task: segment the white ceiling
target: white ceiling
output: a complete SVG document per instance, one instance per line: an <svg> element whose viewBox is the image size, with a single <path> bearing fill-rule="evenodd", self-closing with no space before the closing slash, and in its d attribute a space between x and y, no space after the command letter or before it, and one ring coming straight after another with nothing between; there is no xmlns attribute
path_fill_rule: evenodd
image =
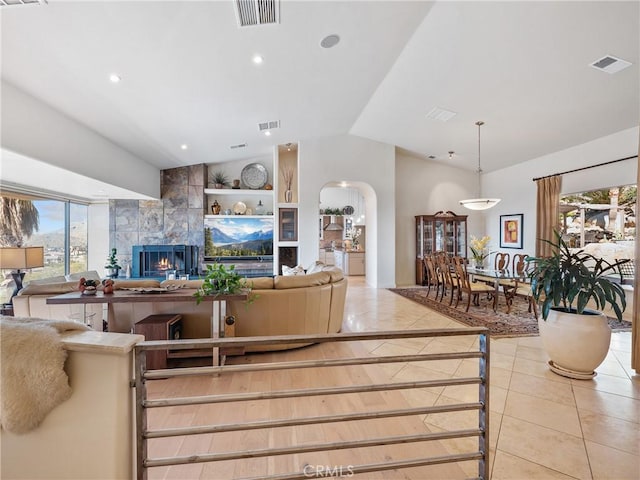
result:
<svg viewBox="0 0 640 480"><path fill-rule="evenodd" d="M146 162L164 168L248 158L271 153L273 145L299 141L306 138L351 133L471 170L477 169L477 121L482 119L482 170L494 170L639 125L640 2L517 2L281 1L279 25L238 28L232 0L210 1L87 2L50 0L47 6L1 7L2 78L83 123ZM612 76L587 65L608 54L633 62L632 66ZM434 106L458 113L446 124L425 117ZM258 122L280 119L281 127L268 138L258 131ZM337 33L342 39L332 50L319 47L322 37ZM108 82L112 71L123 76L119 85ZM262 66L251 62L255 53L265 57ZM247 142L247 148L231 150L229 146ZM450 161L447 151L456 152Z"/></svg>

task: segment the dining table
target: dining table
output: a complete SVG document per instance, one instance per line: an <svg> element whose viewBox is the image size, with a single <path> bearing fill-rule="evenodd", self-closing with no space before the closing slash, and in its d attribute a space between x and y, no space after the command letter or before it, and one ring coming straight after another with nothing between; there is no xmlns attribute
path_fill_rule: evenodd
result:
<svg viewBox="0 0 640 480"><path fill-rule="evenodd" d="M495 269L472 267L466 269L471 281L481 281L494 284L496 299L493 310L497 310L498 301L500 290L500 286L503 286L506 303L510 305L516 293L518 284L526 283L528 279L527 276L509 269Z"/></svg>
<svg viewBox="0 0 640 480"><path fill-rule="evenodd" d="M107 330L113 329L113 320L115 316L113 305L117 303L172 302L196 302L195 289L136 288L115 290L112 294L99 291L89 296L78 291L62 294L47 298L46 304L81 304L86 309L87 304L107 304L108 313L107 318ZM211 329L211 339L217 339L225 335L226 301L246 301L249 296L248 291L234 294L220 294L203 296L201 302L212 302ZM223 363L224 359L220 354L219 350L216 346L213 350L213 365L217 366Z"/></svg>

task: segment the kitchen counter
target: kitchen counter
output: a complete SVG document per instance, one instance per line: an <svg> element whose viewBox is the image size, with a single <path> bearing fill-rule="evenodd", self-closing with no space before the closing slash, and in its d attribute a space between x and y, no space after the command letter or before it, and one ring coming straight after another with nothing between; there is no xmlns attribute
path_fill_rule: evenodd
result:
<svg viewBox="0 0 640 480"><path fill-rule="evenodd" d="M335 248L334 250L335 266L341 268L346 275L365 275L365 251L361 250L354 250L350 249L346 250L342 248Z"/></svg>

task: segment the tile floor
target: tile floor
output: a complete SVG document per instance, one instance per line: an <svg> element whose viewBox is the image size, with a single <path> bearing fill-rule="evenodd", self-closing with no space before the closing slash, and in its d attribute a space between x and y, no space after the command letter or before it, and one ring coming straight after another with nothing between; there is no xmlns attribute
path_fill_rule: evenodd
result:
<svg viewBox="0 0 640 480"><path fill-rule="evenodd" d="M613 333L610 352L594 380L572 380L550 372L546 364L547 358L537 337L491 339L490 398L490 441L492 449L490 459L493 479L640 479L640 377L630 368L631 332ZM397 329L459 327L459 323L386 290L367 287L361 278L350 277L345 316L344 331L393 330ZM469 337L431 340L426 346L396 342L382 342L370 348L373 354L385 355L416 350L469 350L476 340ZM388 373L396 379L411 378L411 368L431 368L454 377L477 374L477 362L462 360L443 363L436 366L406 366ZM436 404L471 400L478 393L461 387L448 387L429 394L429 401ZM458 427L459 419L440 414L427 416L424 421L432 431ZM454 442L446 447L453 452L464 447ZM476 476L475 465L470 465L469 476ZM407 399L410 404L412 397L407 393Z"/></svg>

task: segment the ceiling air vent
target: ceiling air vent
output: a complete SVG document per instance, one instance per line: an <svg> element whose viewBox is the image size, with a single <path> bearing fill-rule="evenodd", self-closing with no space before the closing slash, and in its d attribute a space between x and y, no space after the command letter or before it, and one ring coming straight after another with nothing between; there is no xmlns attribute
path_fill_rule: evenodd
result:
<svg viewBox="0 0 640 480"><path fill-rule="evenodd" d="M47 0L0 0L0 6L11 6L32 5L45 5L47 4Z"/></svg>
<svg viewBox="0 0 640 480"><path fill-rule="evenodd" d="M279 23L279 0L234 0L236 15L239 27L253 26L258 25Z"/></svg>
<svg viewBox="0 0 640 480"><path fill-rule="evenodd" d="M260 132L268 130L276 129L280 127L280 122L276 120L277 121L272 121L262 122L258 124L259 130Z"/></svg>
<svg viewBox="0 0 640 480"><path fill-rule="evenodd" d="M433 109L426 114L426 117L431 119L440 121L445 122L449 120L454 117L458 113L443 109L438 107L434 107Z"/></svg>
<svg viewBox="0 0 640 480"><path fill-rule="evenodd" d="M230 149L234 149L245 148L247 147L247 143L242 143L240 144L232 145L231 144Z"/></svg>
<svg viewBox="0 0 640 480"><path fill-rule="evenodd" d="M630 66L632 64L629 62L621 59L610 55L607 55L588 65L601 71L611 74L616 73Z"/></svg>

